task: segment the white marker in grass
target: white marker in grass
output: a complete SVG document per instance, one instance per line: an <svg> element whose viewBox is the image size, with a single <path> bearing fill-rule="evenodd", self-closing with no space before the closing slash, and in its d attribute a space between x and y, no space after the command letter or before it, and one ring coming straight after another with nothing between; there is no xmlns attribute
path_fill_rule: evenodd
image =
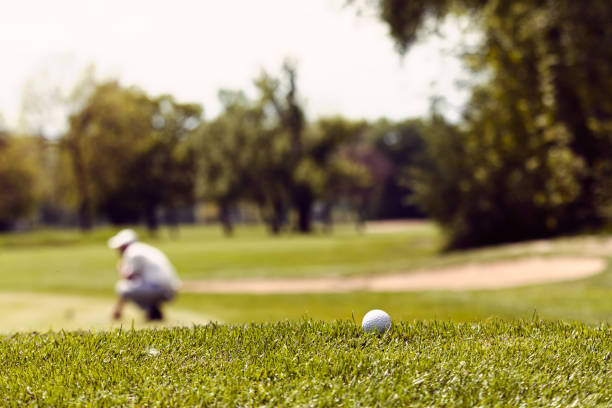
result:
<svg viewBox="0 0 612 408"><path fill-rule="evenodd" d="M392 324L390 316L385 312L379 309L375 309L370 311L363 317L362 324L362 328L367 331L371 332L375 330L380 333L384 332L390 328Z"/></svg>

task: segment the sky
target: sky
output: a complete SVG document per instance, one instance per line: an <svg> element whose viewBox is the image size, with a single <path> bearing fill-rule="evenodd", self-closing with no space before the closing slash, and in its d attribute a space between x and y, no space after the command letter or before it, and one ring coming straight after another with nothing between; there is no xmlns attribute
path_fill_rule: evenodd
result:
<svg viewBox="0 0 612 408"><path fill-rule="evenodd" d="M3 4L0 16L0 112L10 127L17 126L24 85L35 78L58 84L67 89L73 86L85 66L94 63L99 79L118 78L123 85L140 87L152 95L171 93L181 102L197 102L203 104L206 118L214 117L219 111L217 90L224 88L252 90L253 79L264 69L277 75L285 57L296 61L298 68L298 87L308 115L313 118L338 114L353 118L376 119L382 117L398 120L427 114L431 95L442 95L448 103L450 116L456 115L468 95L467 90L456 87L456 81L466 75L459 60L450 52L461 37L460 25L452 21L445 23L442 37L434 37L415 46L405 58L399 56L385 26L374 16L359 16L354 8L343 7L345 0L177 0L171 2L148 0L24 0L16 1L0 0Z"/></svg>

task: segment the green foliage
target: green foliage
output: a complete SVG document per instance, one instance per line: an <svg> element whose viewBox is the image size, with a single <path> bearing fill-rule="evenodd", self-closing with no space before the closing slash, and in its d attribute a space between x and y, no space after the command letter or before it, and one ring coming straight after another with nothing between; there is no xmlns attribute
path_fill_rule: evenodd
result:
<svg viewBox="0 0 612 408"><path fill-rule="evenodd" d="M144 209L147 225L151 230L157 228L157 212L161 207L172 209L182 205L190 205L194 202L195 164L195 155L191 146L191 136L200 124L201 106L194 104L178 104L169 94L150 100L152 107L151 117L146 119L153 125L149 132L137 136L145 143L142 150L134 152L129 159L129 164L123 179L121 185L108 196L103 204L112 220L124 222L138 220ZM125 219L126 211L129 218ZM134 215L129 217L131 211Z"/></svg>
<svg viewBox="0 0 612 408"><path fill-rule="evenodd" d="M256 79L255 84L260 94L259 103L264 111L268 113L268 122L272 128L285 142L288 149L280 161L282 165L278 174L282 179L287 198L287 202L276 200L271 204L274 210L272 228L274 232L278 232L278 223L285 215L289 206L293 207L297 214L297 220L293 228L297 231L304 233L310 232L312 227L312 207L315 200L315 196L308 173L314 167L308 154L305 140L306 120L298 93L297 76L297 68L292 62L286 61L282 68L282 77L274 77L264 72Z"/></svg>
<svg viewBox="0 0 612 408"><path fill-rule="evenodd" d="M484 34L482 43L465 57L472 69L487 78L483 84L475 87L463 121L457 129L434 120L429 149L429 162L414 172L415 201L450 230L454 246L470 246L549 235L600 225L610 216L612 197L610 192L612 139L612 107L608 96L612 90L612 34L609 23L612 16L612 8L607 1L591 1L588 6L569 0L544 2L467 0L425 2L383 0L376 2L380 15L390 26L392 35L402 50L407 50L430 17L438 18L452 12L473 12L475 26Z"/></svg>
<svg viewBox="0 0 612 408"><path fill-rule="evenodd" d="M370 135L370 125L363 121L352 121L339 116L306 121L298 91L297 69L292 63L286 63L277 77L264 72L255 80L257 96L252 100L240 91L221 90L219 97L224 108L220 115L206 124L201 119L201 107L194 104L179 104L169 95L153 97L134 87L124 87L115 82L96 83L92 68L86 70L70 95L53 85L34 80L28 88L23 111L23 126L44 131L48 117L58 116L56 112L70 112L69 128L61 138L45 140L41 165L47 177L43 184L43 198L38 209L40 222L53 224L72 223L77 215L81 229L90 229L99 218L112 223L138 223L144 220L152 231L157 227L159 213L171 218L173 208L188 208L198 199L216 203L226 232L232 232L232 208L244 203L259 209L263 219L275 234L288 227L301 232L311 232L314 213L330 229L333 207L339 204L365 216L368 208L381 201L381 191L390 171L390 165ZM384 197L390 202L401 201L401 192Z"/></svg>
<svg viewBox="0 0 612 408"><path fill-rule="evenodd" d="M0 338L0 363L4 369L0 381L0 397L5 405L70 406L351 406L571 406L608 406L612 400L610 377L611 332L608 326L590 327L577 323L528 321L504 322L494 320L477 324L455 324L444 322L396 322L391 331L382 336L365 333L354 321L327 322L304 321L234 326L212 324L190 328L151 330L121 330L97 333L73 332L20 334Z"/></svg>
<svg viewBox="0 0 612 408"><path fill-rule="evenodd" d="M427 155L420 165L411 169L409 183L414 189L413 200L425 209L449 231L452 245L460 247L494 243L550 235L556 232L570 229L566 224L573 215L567 206L574 202L580 191L580 178L584 171L584 163L576 157L568 147L567 132L550 130L537 138L509 132L509 127L504 129L495 127L504 121L491 112L473 123L474 129L460 130L438 118L434 118L429 130ZM480 111L487 108L484 103L479 106Z"/></svg>
<svg viewBox="0 0 612 408"><path fill-rule="evenodd" d="M355 146L363 143L363 137L367 129L367 123L360 121L353 121L340 117L329 117L320 119L311 126L308 142L308 153L313 170L305 174L302 178L304 183L310 183L312 189L316 192L317 196L328 202L336 202L355 193L355 191L369 188L373 181L374 176L367 167L357 161L351 153ZM318 177L311 177L318 172Z"/></svg>
<svg viewBox="0 0 612 408"><path fill-rule="evenodd" d="M280 166L279 158L283 157L284 148L276 133L268 129L265 124L266 117L260 106L255 102L247 98L243 92L224 90L219 92L219 97L224 107L223 111L217 118L203 126L196 139L198 163L197 169L198 181L196 186L199 197L216 202L220 209L220 217L227 233L231 233L232 225L229 213L232 207L243 201L249 200L258 202L264 208L269 200L282 193L282 181L275 177L275 169Z"/></svg>
<svg viewBox="0 0 612 408"><path fill-rule="evenodd" d="M193 155L189 147L189 135L200 125L201 107L194 104L177 104L171 96L163 96L152 99L136 88L121 88L117 83L109 82L98 86L82 108L70 117L70 128L62 141L71 157L78 196L82 227L90 227L94 213L103 212L113 221L120 222L135 221L144 215L149 227L153 229L157 227L156 213L162 206L171 208L182 203L191 203L193 199Z"/></svg>
<svg viewBox="0 0 612 408"><path fill-rule="evenodd" d="M388 162L388 173L385 178L379 180L375 183L380 191L377 194L379 198L373 202L368 212L371 219L394 219L423 217L423 213L408 198L414 195L410 183L406 183L406 167L411 166L416 166L422 162L426 148L425 131L428 123L424 120L417 119L415 120L408 120L396 123L385 120L381 120L371 124L369 131L371 135L371 142L374 147Z"/></svg>
<svg viewBox="0 0 612 408"><path fill-rule="evenodd" d="M248 99L243 92L225 90L220 92L219 97L224 107L223 112L215 119L204 126L196 139L198 158L198 196L218 203L226 232L231 232L230 209L238 203L247 201L256 204L273 232L278 233L291 207L299 215L295 229L304 232L310 232L312 207L316 199L322 201L328 206L350 192L351 187L367 185L369 181L366 169L348 156L347 147L356 141L367 125L362 122L352 122L339 117L321 119L313 123L306 123L296 96L295 69L285 65L284 72L286 77L281 80L264 73L255 81L259 91L259 98L254 100Z"/></svg>
<svg viewBox="0 0 612 408"><path fill-rule="evenodd" d="M269 112L268 122L288 149L282 152L275 174L280 177L285 197L272 199L272 208L281 209L292 206L298 216L293 229L300 232L310 232L312 228L312 214L315 201L323 202L328 223L331 203L338 200L342 193L349 194L351 189L369 184L369 176L366 168L349 156L347 148L358 141L366 126L364 122L352 122L340 117L323 118L313 123L306 122L297 91L297 69L292 63L284 63L281 78L276 78L264 73L255 81L260 93L259 104L265 112Z"/></svg>
<svg viewBox="0 0 612 408"><path fill-rule="evenodd" d="M32 214L40 197L41 181L43 176L39 162L41 157L41 140L36 138L11 136L0 131L0 230L8 229L13 226L15 221Z"/></svg>
<svg viewBox="0 0 612 408"><path fill-rule="evenodd" d="M73 219L74 209L76 207L78 199L76 195L74 174L73 176L70 156L59 141L55 139L45 139L41 144L43 145L40 164L39 164L45 176L41 181L41 193L40 202L38 206L38 221L43 225L56 225L69 222Z"/></svg>

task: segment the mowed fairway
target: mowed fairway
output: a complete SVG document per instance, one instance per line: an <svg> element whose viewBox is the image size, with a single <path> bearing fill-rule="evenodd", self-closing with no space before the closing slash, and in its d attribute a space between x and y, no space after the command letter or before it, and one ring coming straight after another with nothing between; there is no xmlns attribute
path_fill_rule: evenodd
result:
<svg viewBox="0 0 612 408"><path fill-rule="evenodd" d="M274 238L258 227L240 227L233 238L223 237L217 227L185 227L173 238L163 229L156 239L142 233L144 240L163 249L175 264L181 277L186 280L227 279L262 277L312 278L373 275L404 272L475 262L485 263L501 259L516 259L531 255L547 256L562 255L598 257L607 260L608 237L581 237L453 253L442 253L442 235L431 223L413 223L398 227L371 228L371 233L358 234L351 226L338 226L331 235L316 234L311 236L286 235ZM539 317L547 319L579 320L590 323L607 322L612 316L612 274L608 265L604 272L588 279L498 290L462 291L392 292L371 293L367 292L257 295L251 294L181 294L168 311L169 324L200 323L211 320L222 322L274 321L307 317L326 320L359 319L370 308L383 308L397 320L436 319L459 321L475 321L492 317L508 319ZM115 264L118 256L106 247L106 240L115 231L108 229L97 229L87 235L74 231L45 231L0 236L0 290L4 295L0 296L0 331L94 328L112 327L109 317L114 299L113 288L116 279ZM125 327L141 325L141 315L135 311L118 323Z"/></svg>
<svg viewBox="0 0 612 408"><path fill-rule="evenodd" d="M223 237L217 227L186 227L181 229L179 235L172 238L163 230L155 240L142 233L143 240L160 248L170 257L183 279L231 278L261 276L320 276L376 273L396 269L414 268L438 253L441 244L439 232L430 224L417 224L399 233L361 235L349 226L338 227L332 235L317 234L313 236L285 235L274 237L267 234L263 228L247 227L239 229L233 238ZM0 236L0 246L3 271L0 282L4 287L14 289L59 290L104 290L117 278L114 268L118 255L106 247L106 239L115 232L106 228L82 235L74 231L60 231L55 237L52 230L29 234Z"/></svg>

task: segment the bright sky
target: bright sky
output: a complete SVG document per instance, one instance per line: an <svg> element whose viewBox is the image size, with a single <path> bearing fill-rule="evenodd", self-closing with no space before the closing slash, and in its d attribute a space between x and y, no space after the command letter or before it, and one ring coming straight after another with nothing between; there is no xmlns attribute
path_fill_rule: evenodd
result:
<svg viewBox="0 0 612 408"><path fill-rule="evenodd" d="M447 24L445 38L436 38L414 47L406 58L401 59L395 51L385 26L374 17L358 17L353 8L343 8L344 0L175 0L171 2L147 0L21 0L4 2L0 16L0 47L2 58L0 66L0 111L11 126L15 126L20 108L22 90L26 81L47 69L49 77L70 87L87 63L94 63L101 77L117 76L124 85L137 85L151 94L172 93L180 102L201 102L207 118L218 114L217 89L222 88L249 89L255 76L264 68L277 74L285 57L291 57L298 62L298 85L310 116L314 117L339 113L349 117L374 119L381 117L401 119L427 113L431 94L443 95L451 105L460 106L467 94L454 85L462 74L460 61L443 50L457 42L460 30L456 24Z"/></svg>

